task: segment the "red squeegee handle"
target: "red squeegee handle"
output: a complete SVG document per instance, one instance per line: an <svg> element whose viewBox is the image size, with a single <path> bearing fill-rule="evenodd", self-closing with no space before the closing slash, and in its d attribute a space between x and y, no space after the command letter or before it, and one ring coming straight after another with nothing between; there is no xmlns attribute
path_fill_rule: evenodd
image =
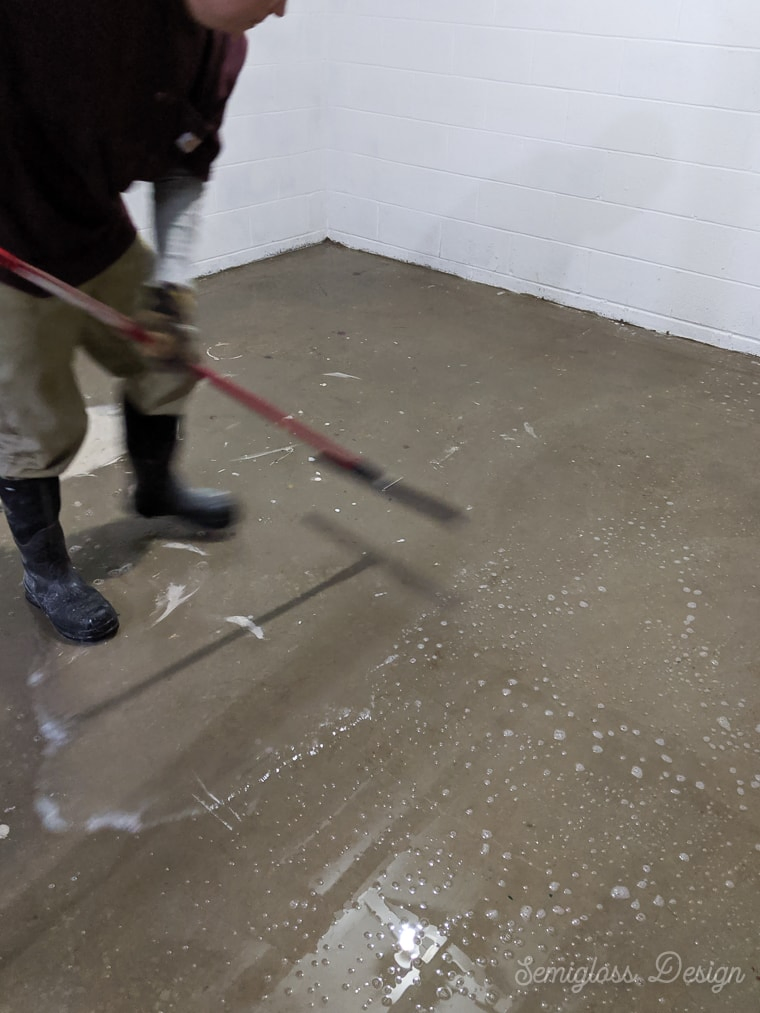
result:
<svg viewBox="0 0 760 1013"><path fill-rule="evenodd" d="M304 424L271 403L208 367L196 364L187 364L187 369L200 379L205 379L215 387L247 408L284 429L325 456L333 463L371 481L378 479L382 474L380 470ZM0 247L0 267L77 308L130 339L147 346L153 342L151 335L130 318L80 290L31 265Z"/></svg>
<svg viewBox="0 0 760 1013"><path fill-rule="evenodd" d="M204 379L225 394L255 413L280 427L319 452L322 459L368 484L375 492L394 499L416 511L441 522L460 521L463 516L460 510L429 494L411 487L400 480L393 480L381 469L358 455L353 454L264 399L206 366L189 363L185 367L199 379ZM0 247L0 267L77 308L128 338L144 345L150 345L154 340L148 332L131 319L76 288L29 264Z"/></svg>

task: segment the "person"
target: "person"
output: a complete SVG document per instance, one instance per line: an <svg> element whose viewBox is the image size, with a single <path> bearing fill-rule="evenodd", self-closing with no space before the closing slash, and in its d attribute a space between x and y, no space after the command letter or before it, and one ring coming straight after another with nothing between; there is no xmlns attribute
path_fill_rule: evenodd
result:
<svg viewBox="0 0 760 1013"><path fill-rule="evenodd" d="M135 475L134 509L143 517L176 516L208 529L228 528L236 517L235 504L226 492L190 489L178 478L173 464L187 399L194 382L185 364L195 356L192 341L195 300L192 278L192 241L198 224L200 196L220 147L219 132L227 102L244 61L247 44L242 32L272 14L284 16L285 0L141 0L80 0L75 6L55 0L10 0L0 6L0 106L3 123L3 152L0 161L0 246L129 315L136 315L156 338L149 352L0 270L0 500L23 563L25 595L63 637L78 642L99 642L117 633L119 622L115 609L72 565L59 519L61 500L60 476L77 452L86 432L87 416L72 362L79 348L122 382L126 447ZM151 252L138 236L120 195L138 179L154 184L156 250Z"/></svg>
<svg viewBox="0 0 760 1013"><path fill-rule="evenodd" d="M238 34L256 26L271 14L281 17L285 14L287 0L224 0L187 0L187 6L194 18L208 27L234 34Z"/></svg>

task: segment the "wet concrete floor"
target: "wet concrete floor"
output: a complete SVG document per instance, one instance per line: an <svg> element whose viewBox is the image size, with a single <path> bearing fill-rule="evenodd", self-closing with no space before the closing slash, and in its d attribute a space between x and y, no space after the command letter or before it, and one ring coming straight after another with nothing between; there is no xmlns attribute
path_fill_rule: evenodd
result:
<svg viewBox="0 0 760 1013"><path fill-rule="evenodd" d="M78 566L119 608L123 631L111 644L82 649L58 642L22 599L19 566L5 529L0 536L2 679L0 683L0 1012L5 1013L300 1013L305 1010L496 1011L754 1011L760 1008L758 902L760 761L757 411L760 362L327 244L217 276L202 283L207 362L398 475L463 507L469 522L457 530L441 528L319 464L308 449L206 388L193 399L182 466L199 483L234 489L247 514L233 538L210 539L172 522L132 519L124 505L130 478L126 461L84 468L66 480L64 521ZM97 433L103 433L115 395L110 381L83 368Z"/></svg>

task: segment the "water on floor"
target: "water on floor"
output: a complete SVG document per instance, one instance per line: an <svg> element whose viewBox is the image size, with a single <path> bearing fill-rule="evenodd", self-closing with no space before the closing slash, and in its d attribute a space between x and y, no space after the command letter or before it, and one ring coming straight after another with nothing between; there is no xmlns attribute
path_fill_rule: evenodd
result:
<svg viewBox="0 0 760 1013"><path fill-rule="evenodd" d="M108 645L80 648L58 641L23 601L18 563L6 532L0 538L2 656L0 762L0 1012L5 1013L301 1013L306 1010L492 1011L756 1011L760 1002L758 935L760 712L758 697L757 361L415 268L326 245L216 276L202 284L204 343L209 363L408 482L462 507L465 524L438 526L322 464L313 451L206 388L196 392L189 418L181 466L197 483L233 489L246 514L234 535L212 538L171 521L145 521L128 514L129 464L120 455L111 382L82 366L95 439L64 482L64 520L74 560L118 608L123 629Z"/></svg>

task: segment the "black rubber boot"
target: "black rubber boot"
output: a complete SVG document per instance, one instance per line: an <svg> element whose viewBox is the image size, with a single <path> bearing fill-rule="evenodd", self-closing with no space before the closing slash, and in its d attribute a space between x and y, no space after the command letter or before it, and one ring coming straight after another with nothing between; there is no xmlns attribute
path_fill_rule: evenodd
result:
<svg viewBox="0 0 760 1013"><path fill-rule="evenodd" d="M9 525L24 564L24 586L27 599L44 613L62 636L75 642L92 643L112 637L119 628L118 616L108 601L94 588L86 584L72 565L66 548L65 537L58 519L60 510L60 482L58 478L24 479L0 479L0 495Z"/></svg>
<svg viewBox="0 0 760 1013"><path fill-rule="evenodd" d="M171 468L179 433L179 417L169 415L146 415L138 411L129 401L125 401L124 409L127 449L135 470L137 484L134 499L135 510L144 517L175 516L206 529L223 529L231 525L237 517L237 508L229 493L207 489L193 489L185 487L174 475Z"/></svg>

